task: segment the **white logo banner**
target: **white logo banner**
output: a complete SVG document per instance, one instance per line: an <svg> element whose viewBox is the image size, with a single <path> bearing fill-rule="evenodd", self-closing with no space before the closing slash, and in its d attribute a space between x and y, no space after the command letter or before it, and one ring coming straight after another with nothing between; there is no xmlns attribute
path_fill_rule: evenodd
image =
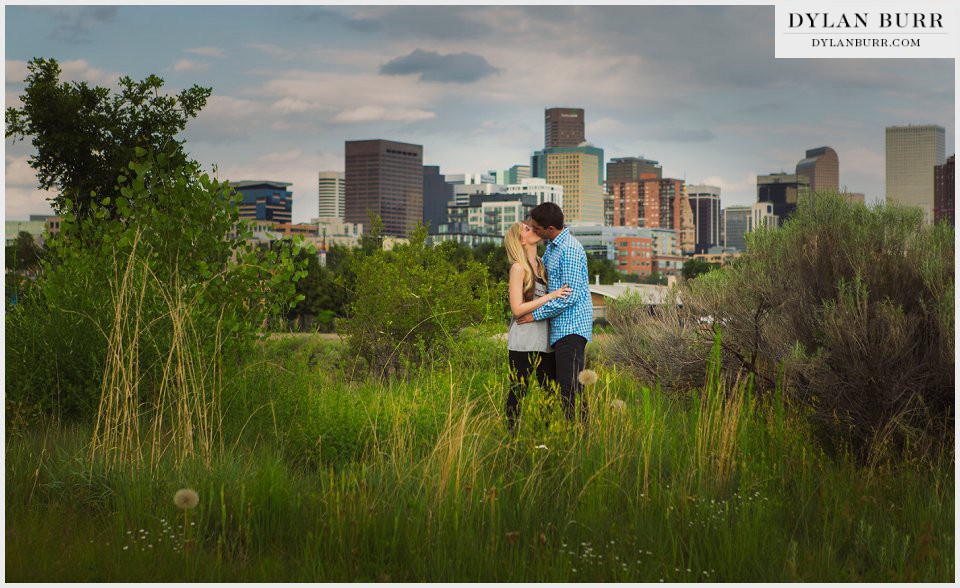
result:
<svg viewBox="0 0 960 588"><path fill-rule="evenodd" d="M902 1L892 2L778 2L775 6L775 58L954 58L959 40L957 33L960 4L955 1L945 2Z"/></svg>

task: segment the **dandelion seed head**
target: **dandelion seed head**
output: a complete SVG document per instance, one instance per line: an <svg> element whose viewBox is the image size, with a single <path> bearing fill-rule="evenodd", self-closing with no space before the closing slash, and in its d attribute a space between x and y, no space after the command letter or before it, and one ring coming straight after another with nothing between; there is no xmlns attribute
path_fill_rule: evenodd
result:
<svg viewBox="0 0 960 588"><path fill-rule="evenodd" d="M585 386L590 386L594 385L598 380L598 375L594 370L586 369L579 373L578 379L581 384Z"/></svg>
<svg viewBox="0 0 960 588"><path fill-rule="evenodd" d="M619 414L626 412L626 404L623 400L619 399L615 399L610 402L610 408L611 412Z"/></svg>
<svg viewBox="0 0 960 588"><path fill-rule="evenodd" d="M199 502L199 495L193 490L188 488L184 488L177 491L174 496L174 502L177 507L182 510L189 510L195 508Z"/></svg>

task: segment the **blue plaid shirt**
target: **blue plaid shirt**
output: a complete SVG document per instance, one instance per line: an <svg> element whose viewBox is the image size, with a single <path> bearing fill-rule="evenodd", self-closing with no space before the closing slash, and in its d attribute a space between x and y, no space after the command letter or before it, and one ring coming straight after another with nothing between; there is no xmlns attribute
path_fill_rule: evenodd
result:
<svg viewBox="0 0 960 588"><path fill-rule="evenodd" d="M586 255L582 246L566 228L547 244L543 260L547 272L549 292L555 291L565 284L570 286L573 291L567 298L558 298L550 301L532 312L532 317L536 320L550 319L550 345L552 346L562 337L572 334L580 335L588 341L592 339L593 307L589 287L588 267Z"/></svg>

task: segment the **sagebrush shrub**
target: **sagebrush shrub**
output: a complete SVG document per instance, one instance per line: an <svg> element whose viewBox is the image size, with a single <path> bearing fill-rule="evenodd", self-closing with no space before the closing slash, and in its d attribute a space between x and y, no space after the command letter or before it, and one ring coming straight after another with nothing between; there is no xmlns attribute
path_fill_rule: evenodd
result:
<svg viewBox="0 0 960 588"><path fill-rule="evenodd" d="M763 228L748 234L748 252L731 265L679 286L667 304L651 312L628 299L612 307L609 320L615 326L617 343L609 345L613 359L673 389L686 390L702 383L707 367L706 357L716 329L722 330L722 366L728 378L742 371L753 375L760 392L782 385L790 396L808 405L825 438L850 444L864 456L879 448L921 449L931 441L952 435L954 375L953 336L954 230L945 224L925 225L920 211L889 204L871 208L850 204L835 194L817 194L800 202L795 216L778 229Z"/></svg>

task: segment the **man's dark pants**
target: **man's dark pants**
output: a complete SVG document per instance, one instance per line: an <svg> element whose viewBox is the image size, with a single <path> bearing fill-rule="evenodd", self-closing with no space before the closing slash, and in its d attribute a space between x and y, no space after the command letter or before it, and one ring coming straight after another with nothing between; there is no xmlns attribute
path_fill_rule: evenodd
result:
<svg viewBox="0 0 960 588"><path fill-rule="evenodd" d="M547 353L516 351L510 350L509 355L509 360L511 384L506 403L506 413L508 428L511 433L515 432L516 424L519 413L519 402L526 393L531 374L535 371L536 378L545 391L551 381L556 381L555 353Z"/></svg>
<svg viewBox="0 0 960 588"><path fill-rule="evenodd" d="M565 417L569 420L573 420L575 415L576 400L580 397L580 415L583 424L586 424L588 411L587 402L583 393L583 387L579 380L579 375L585 365L585 348L587 341L583 336L572 334L562 337L554 345L557 379L560 389Z"/></svg>

